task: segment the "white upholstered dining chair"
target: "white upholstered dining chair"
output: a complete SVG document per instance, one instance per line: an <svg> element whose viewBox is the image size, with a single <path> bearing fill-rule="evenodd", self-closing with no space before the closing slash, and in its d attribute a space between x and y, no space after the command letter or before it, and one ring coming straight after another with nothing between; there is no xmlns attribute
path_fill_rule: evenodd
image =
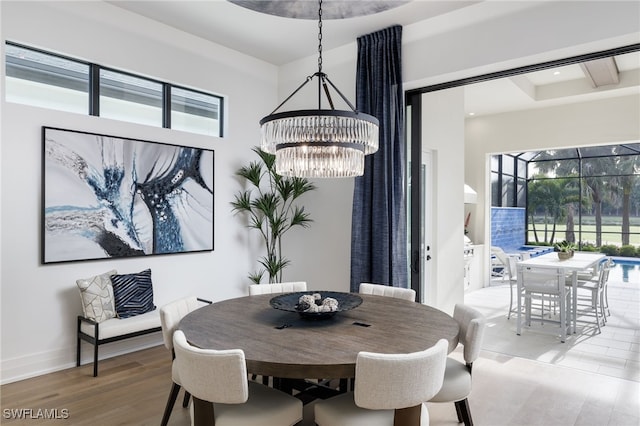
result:
<svg viewBox="0 0 640 426"><path fill-rule="evenodd" d="M449 357L447 358L443 385L439 391L429 402L454 402L459 422L463 423L467 426L473 425L468 399L472 389L472 369L474 361L478 358L480 352L486 325L486 319L478 310L462 304L457 304L454 308L454 318L459 326L459 341L463 346L463 353L464 363Z"/></svg>
<svg viewBox="0 0 640 426"><path fill-rule="evenodd" d="M166 426L170 417L174 405L181 387L181 383L175 363L175 356L173 344L173 335L181 319L189 313L213 302L193 296L184 298L168 303L160 308L160 316L163 341L166 348L171 352L172 360L172 385L160 426ZM187 407L189 399L189 393L185 391L183 402L183 407Z"/></svg>
<svg viewBox="0 0 640 426"><path fill-rule="evenodd" d="M249 295L255 295L266 294L281 293L298 292L307 290L307 283L303 281L297 282L289 282L266 284L253 284L249 285Z"/></svg>
<svg viewBox="0 0 640 426"><path fill-rule="evenodd" d="M302 401L285 393L258 383L248 381L245 356L241 349L216 350L202 349L193 346L188 343L184 334L180 329L174 333L174 346L177 368L184 388L193 396L192 411L192 424L194 420L194 404L211 409L215 426L292 426L303 419Z"/></svg>
<svg viewBox="0 0 640 426"><path fill-rule="evenodd" d="M395 287L385 285L369 283L361 283L359 287L359 293L364 294L368 294L377 295L396 298L411 301L416 301L416 294L415 290L407 288Z"/></svg>
<svg viewBox="0 0 640 426"><path fill-rule="evenodd" d="M366 352L359 352L356 362L356 378L354 392L349 392L324 400L316 401L314 409L315 421L318 426L390 426L396 424L406 424L401 417L407 414L406 408L419 407L420 426L429 425L429 417L425 402L435 395L442 385L448 344L443 338L434 346L423 351L406 354L385 354Z"/></svg>

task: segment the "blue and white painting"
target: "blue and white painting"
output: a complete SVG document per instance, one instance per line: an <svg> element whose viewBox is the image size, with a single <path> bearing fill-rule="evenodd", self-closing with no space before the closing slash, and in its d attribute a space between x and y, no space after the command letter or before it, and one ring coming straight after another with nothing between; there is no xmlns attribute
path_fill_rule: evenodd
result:
<svg viewBox="0 0 640 426"><path fill-rule="evenodd" d="M213 184L214 152L209 150L52 128L43 127L44 162L43 173L43 262L45 263L213 250Z"/></svg>

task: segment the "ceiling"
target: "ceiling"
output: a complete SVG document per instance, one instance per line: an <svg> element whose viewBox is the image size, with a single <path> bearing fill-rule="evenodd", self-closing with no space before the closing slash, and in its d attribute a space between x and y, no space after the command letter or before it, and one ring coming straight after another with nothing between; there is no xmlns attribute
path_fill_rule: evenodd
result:
<svg viewBox="0 0 640 426"><path fill-rule="evenodd" d="M113 0L108 3L278 66L316 54L318 37L317 4L314 0L279 0L274 2L262 0L158 0ZM536 108L607 97L640 93L640 53L634 52L615 58L620 82L593 88L580 64L465 86L465 109L468 114L481 115L517 110ZM375 0L323 0L323 49L327 50L354 42L360 36L396 24L405 26L459 10L483 2L479 1Z"/></svg>
<svg viewBox="0 0 640 426"><path fill-rule="evenodd" d="M312 0L278 0L274 2L263 0L242 3L288 5L295 9L313 4L315 11L313 20L277 16L267 13L261 13L224 0L109 0L111 4L200 37L279 66L316 53L318 40L317 3ZM453 1L360 0L336 1L323 0L323 9L335 9L336 4L362 8L362 3L373 7L379 4L398 3L398 6L379 13L343 19L331 19L328 11L323 12L323 48L327 50L354 42L360 36L396 24L406 26L480 2L459 0ZM359 13L360 10L352 11L335 11L336 15Z"/></svg>

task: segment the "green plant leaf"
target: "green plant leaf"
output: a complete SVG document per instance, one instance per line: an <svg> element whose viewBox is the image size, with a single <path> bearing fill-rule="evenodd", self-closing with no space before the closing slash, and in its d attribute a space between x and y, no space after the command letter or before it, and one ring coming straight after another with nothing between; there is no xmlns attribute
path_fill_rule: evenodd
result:
<svg viewBox="0 0 640 426"><path fill-rule="evenodd" d="M269 282L276 282L278 275L284 268L290 264L289 260L285 258L278 259L274 257L261 257L258 262L265 267L266 271L269 275Z"/></svg>
<svg viewBox="0 0 640 426"><path fill-rule="evenodd" d="M256 284L260 284L265 271L264 270L260 270L248 275L248 277L252 282Z"/></svg>
<svg viewBox="0 0 640 426"><path fill-rule="evenodd" d="M248 227L262 230L264 223L264 217L253 215L250 220Z"/></svg>
<svg viewBox="0 0 640 426"><path fill-rule="evenodd" d="M269 218L269 222L273 236L276 238L280 237L284 233L286 224L286 218L282 215L276 215Z"/></svg>
<svg viewBox="0 0 640 426"><path fill-rule="evenodd" d="M235 174L244 178L257 188L259 188L262 179L263 173L262 165L258 162L252 162L247 166L241 167Z"/></svg>
<svg viewBox="0 0 640 426"><path fill-rule="evenodd" d="M294 184L292 179L281 179L276 182L276 188L278 193L282 198L285 203L294 193L295 187L294 189Z"/></svg>
<svg viewBox="0 0 640 426"><path fill-rule="evenodd" d="M316 186L314 185L305 178L294 177L290 179L293 189L293 199L296 199L305 193L316 189Z"/></svg>
<svg viewBox="0 0 640 426"><path fill-rule="evenodd" d="M231 203L233 207L233 211L238 212L251 212L251 191L244 191L235 195L235 201Z"/></svg>
<svg viewBox="0 0 640 426"><path fill-rule="evenodd" d="M290 226L297 226L308 227L313 220L311 219L309 214L305 211L303 206L296 206L291 216Z"/></svg>
<svg viewBox="0 0 640 426"><path fill-rule="evenodd" d="M268 153L264 151L259 147L255 147L251 149L258 155L268 171L276 170L275 169L275 155L271 154Z"/></svg>
<svg viewBox="0 0 640 426"><path fill-rule="evenodd" d="M279 201L277 195L273 193L263 193L251 202L251 207L258 210L264 215L268 217L272 217L274 215L279 204Z"/></svg>

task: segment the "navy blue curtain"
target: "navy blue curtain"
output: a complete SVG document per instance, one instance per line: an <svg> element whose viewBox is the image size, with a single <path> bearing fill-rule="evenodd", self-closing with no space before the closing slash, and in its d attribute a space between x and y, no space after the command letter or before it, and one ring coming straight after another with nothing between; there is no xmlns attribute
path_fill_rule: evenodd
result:
<svg viewBox="0 0 640 426"><path fill-rule="evenodd" d="M355 178L352 220L351 256L351 291L357 291L361 281L408 288L406 228L404 113L401 60L402 26L395 26L358 38L358 52L356 94L356 110L375 116L380 122L379 151L366 157L364 176Z"/></svg>

